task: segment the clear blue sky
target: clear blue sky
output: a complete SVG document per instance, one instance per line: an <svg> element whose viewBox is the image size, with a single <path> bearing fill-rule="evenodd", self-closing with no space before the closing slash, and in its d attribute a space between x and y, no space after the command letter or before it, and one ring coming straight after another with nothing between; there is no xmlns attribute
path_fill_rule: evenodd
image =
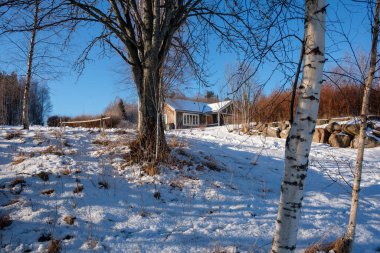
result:
<svg viewBox="0 0 380 253"><path fill-rule="evenodd" d="M78 73L73 70L71 65L75 57L78 55L88 39L93 34L84 30L75 36L73 42L74 46L70 52L63 56L65 62L59 63L61 65L59 77L52 80L46 81L51 91L51 100L53 107L52 114L73 116L83 114L100 114L117 97L123 98L127 102L136 102L137 98L133 87L133 83L129 78L127 69L124 64L117 55L110 57L98 57L98 48L91 55L92 61L88 63L82 75L78 76ZM353 41L355 49L368 49L370 44L369 37L369 33L368 20L364 17L367 11L365 7L359 8L357 4L353 6L348 6L349 10L341 4L342 1L335 1L326 1L331 2L328 11L328 30L334 25L334 29L338 28L336 20L336 13L339 13L339 17L343 23L344 31L349 32L349 36ZM225 70L226 64L234 63L236 60L234 54L218 54L214 49L215 45L215 41L211 41L210 46L209 62L210 74L209 81L218 85L212 88L218 94L225 82ZM0 49L0 68L8 72L14 70L19 73L23 72L22 63L22 56L18 56L19 61L16 67L9 64L12 50L8 50L7 47L12 47L13 44L5 43L4 37L1 42L2 49ZM348 50L347 46L343 43L336 43L331 40L338 41L342 39L335 33L328 32L327 41L328 49L335 55L341 55ZM275 76L266 90L268 90L279 85L279 77ZM264 67L258 76L265 78L268 73L268 69ZM193 94L197 91L203 92L197 86L192 90ZM7 59L8 64L3 63L4 59ZM16 41L21 43L22 39L16 39Z"/></svg>

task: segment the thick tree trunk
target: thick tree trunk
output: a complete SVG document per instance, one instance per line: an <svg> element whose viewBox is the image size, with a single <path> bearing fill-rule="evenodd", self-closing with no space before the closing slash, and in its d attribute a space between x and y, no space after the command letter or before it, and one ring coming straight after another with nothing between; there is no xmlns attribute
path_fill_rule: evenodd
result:
<svg viewBox="0 0 380 253"><path fill-rule="evenodd" d="M297 106L296 115L286 142L285 155L284 175L281 187L281 194L275 231L271 252L276 253L294 252L296 245L298 226L300 218L300 211L302 206L304 183L307 173L310 148L315 127L319 103L320 91L323 80L323 67L325 60L324 54L325 48L325 17L326 7L325 0L306 0L305 39L305 47L304 64L302 82L299 88L299 97Z"/></svg>
<svg viewBox="0 0 380 253"><path fill-rule="evenodd" d="M139 135L137 139L139 148L136 155L140 155L141 156L139 160L152 161L162 161L166 156L168 149L164 133L164 129L157 124L158 117L160 110L160 96L162 96L159 86L160 84L159 73L155 64L152 64L150 68L145 68L140 72L137 71L133 73L141 73L143 76L135 76L135 80L141 80L141 83L136 82L138 87L139 104L138 113L138 131ZM156 153L158 149L160 153Z"/></svg>
<svg viewBox="0 0 380 253"><path fill-rule="evenodd" d="M367 125L367 121L369 98L372 85L376 69L377 47L379 31L379 20L380 4L380 0L377 0L376 5L376 10L375 14L373 32L371 52L370 61L370 68L368 78L364 88L363 98L361 110L360 123L359 143L356 163L356 167L354 179L354 183L352 193L352 200L347 234L347 238L349 242L349 252L352 252L352 248L355 234L356 224L356 220L358 207L360 186L361 181L362 167L364 152L365 141Z"/></svg>
<svg viewBox="0 0 380 253"><path fill-rule="evenodd" d="M29 97L32 72L33 60L35 43L35 39L36 35L38 18L39 6L39 0L36 0L35 3L34 22L32 31L31 35L27 65L27 69L26 80L23 97L22 118L23 129L29 129Z"/></svg>

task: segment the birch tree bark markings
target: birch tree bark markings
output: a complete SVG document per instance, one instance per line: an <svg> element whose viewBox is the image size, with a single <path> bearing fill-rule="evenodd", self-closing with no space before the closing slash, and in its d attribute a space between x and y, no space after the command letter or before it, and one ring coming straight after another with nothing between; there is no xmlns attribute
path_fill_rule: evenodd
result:
<svg viewBox="0 0 380 253"><path fill-rule="evenodd" d="M283 181L281 187L281 194L275 232L271 253L284 253L293 252L296 248L297 235L303 198L304 181L307 175L310 148L315 126L319 103L320 90L323 79L323 67L325 60L324 54L325 46L325 28L324 28L326 8L325 0L306 0L305 31L305 40L304 63L302 81L298 91L299 96L295 118L286 142L285 151L285 160Z"/></svg>

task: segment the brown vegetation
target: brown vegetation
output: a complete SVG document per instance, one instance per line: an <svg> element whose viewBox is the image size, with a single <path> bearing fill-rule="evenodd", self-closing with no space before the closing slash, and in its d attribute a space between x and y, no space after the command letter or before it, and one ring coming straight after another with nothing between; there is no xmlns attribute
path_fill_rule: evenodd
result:
<svg viewBox="0 0 380 253"><path fill-rule="evenodd" d="M329 118L347 116L356 116L360 114L362 89L360 86L353 84L346 84L338 86L330 83L326 83L322 87L321 91L318 118ZM289 111L291 95L291 91L275 91L267 96L261 96L253 106L252 114L251 118L255 121L268 122L273 122L287 120L291 117ZM372 89L369 106L369 114L380 115L380 85L377 85Z"/></svg>
<svg viewBox="0 0 380 253"><path fill-rule="evenodd" d="M4 229L6 227L10 226L12 223L12 221L9 215L1 215L0 213L0 230Z"/></svg>
<svg viewBox="0 0 380 253"><path fill-rule="evenodd" d="M310 246L305 250L305 253L314 253L323 252L328 253L332 251L332 252L339 253L345 253L349 252L348 250L349 240L344 237L340 237L335 241L331 243L317 243Z"/></svg>
<svg viewBox="0 0 380 253"><path fill-rule="evenodd" d="M142 166L142 170L149 176L159 175L160 174L160 170L159 166L155 163L147 163Z"/></svg>
<svg viewBox="0 0 380 253"><path fill-rule="evenodd" d="M48 245L48 253L59 253L61 249L61 240L54 240L54 239L50 241Z"/></svg>

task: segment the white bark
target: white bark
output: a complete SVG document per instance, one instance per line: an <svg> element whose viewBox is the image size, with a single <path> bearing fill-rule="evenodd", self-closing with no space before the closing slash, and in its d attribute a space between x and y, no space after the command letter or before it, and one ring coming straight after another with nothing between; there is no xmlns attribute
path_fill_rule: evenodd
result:
<svg viewBox="0 0 380 253"><path fill-rule="evenodd" d="M284 173L281 189L281 194L275 231L271 252L274 253L283 253L294 252L296 245L298 226L300 218L300 211L302 206L304 182L307 174L310 148L315 127L319 104L320 91L323 80L323 67L325 60L324 54L325 50L325 19L326 5L325 0L306 0L305 37L305 45L304 64L302 81L299 90L298 103L295 118L286 142Z"/></svg>
<svg viewBox="0 0 380 253"><path fill-rule="evenodd" d="M379 23L380 1L377 0L376 4L376 8L374 20L372 43L370 61L370 67L367 81L365 84L361 111L360 124L359 141L354 182L352 193L352 200L347 234L347 238L349 241L349 252L351 252L355 234L356 224L356 220L358 208L359 196L361 179L362 169L362 165L364 153L365 139L366 135L367 121L369 98L374 76L376 70L377 52L377 48L379 29Z"/></svg>

